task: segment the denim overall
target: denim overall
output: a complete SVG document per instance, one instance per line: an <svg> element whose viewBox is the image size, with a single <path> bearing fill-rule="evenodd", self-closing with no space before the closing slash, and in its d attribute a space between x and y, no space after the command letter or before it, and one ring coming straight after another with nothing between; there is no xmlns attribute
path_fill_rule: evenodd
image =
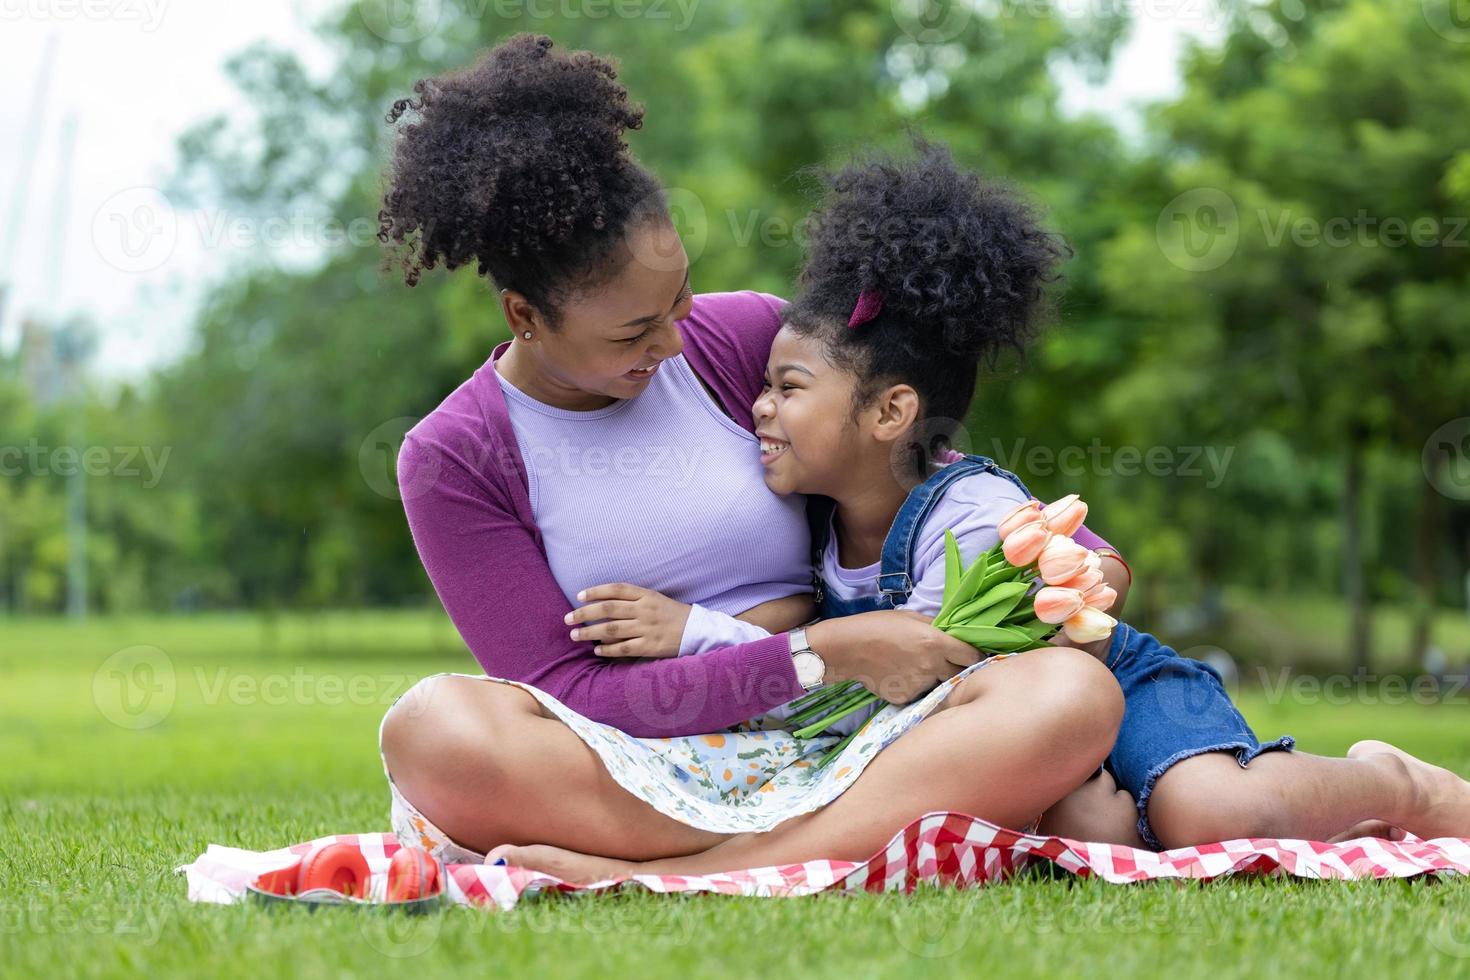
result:
<svg viewBox="0 0 1470 980"><path fill-rule="evenodd" d="M1292 749L1294 742L1290 735L1262 744L1229 698L1219 673L1209 664L1181 656L1153 636L1120 622L1115 630L1105 663L1120 684L1125 698L1125 711L1116 743L1104 765L1120 787L1131 794L1137 802L1139 835L1150 848L1163 849L1147 820L1147 803L1158 780L1172 765L1196 755L1213 751L1231 751L1242 768L1264 751ZM1008 479L1028 497L1032 496L1020 479L985 456L967 455L945 466L910 492L884 541L877 596L845 600L831 595L820 577L835 504L830 498L812 496L807 502L812 534L815 597L822 620L902 606L912 593L915 548L924 523L947 488L965 476L986 472Z"/></svg>
<svg viewBox="0 0 1470 980"><path fill-rule="evenodd" d="M975 474L988 472L1008 480L1029 497L1030 493L1020 479L986 456L967 455L945 466L910 492L886 536L881 559L878 596L844 600L830 594L821 578L824 554L828 541L834 502L826 497L809 497L808 517L811 524L815 594L820 618L829 619L882 609L893 609L905 604L913 590L912 570L919 534L931 512L946 490L959 479Z"/></svg>

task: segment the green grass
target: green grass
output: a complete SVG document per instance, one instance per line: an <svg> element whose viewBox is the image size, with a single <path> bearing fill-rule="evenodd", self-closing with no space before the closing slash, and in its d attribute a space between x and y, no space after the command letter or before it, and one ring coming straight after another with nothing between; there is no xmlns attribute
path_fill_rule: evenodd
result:
<svg viewBox="0 0 1470 980"><path fill-rule="evenodd" d="M998 887L959 892L780 900L624 896L528 903L508 915L459 908L418 920L333 910L318 913L190 904L171 870L216 841L259 850L335 832L387 829L387 796L375 747L376 726L391 697L421 675L472 664L441 615L376 613L282 618L269 632L252 616L109 620L76 627L53 621L0 621L0 972L7 976L164 974L344 976L402 970L417 977L454 973L651 977L762 973L790 976L995 975L1348 975L1443 976L1470 966L1470 883L1318 883L1277 880L1119 888L1038 874ZM1243 693L1242 706L1263 736L1290 731L1307 750L1334 753L1367 733L1388 737L1445 764L1470 773L1470 730L1463 705L1369 703L1366 695L1327 699L1289 691Z"/></svg>

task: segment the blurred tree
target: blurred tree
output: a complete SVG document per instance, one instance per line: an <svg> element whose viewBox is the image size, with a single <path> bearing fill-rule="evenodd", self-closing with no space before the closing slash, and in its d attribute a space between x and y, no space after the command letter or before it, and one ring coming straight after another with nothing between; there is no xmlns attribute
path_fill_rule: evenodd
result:
<svg viewBox="0 0 1470 980"><path fill-rule="evenodd" d="M1467 152L1470 140L1470 47L1434 30L1426 7L1415 0L1280 3L1238 5L1228 37L1219 49L1196 48L1185 61L1185 92L1156 116L1171 162L1157 226L1131 228L1114 242L1107 262L1113 297L1121 307L1157 316L1172 340L1135 368L1141 384L1192 363L1209 365L1211 402L1269 423L1304 457L1341 466L1343 579L1354 613L1349 639L1357 666L1369 664L1368 579L1364 574L1367 455L1376 451L1416 459L1430 433L1466 407L1470 362L1456 353L1466 339L1459 310L1470 298L1470 254L1465 227ZM1414 564L1419 593L1414 650L1426 648L1444 542L1437 531L1442 498L1434 477L1420 482ZM1215 428L1195 405L1189 416L1208 431Z"/></svg>

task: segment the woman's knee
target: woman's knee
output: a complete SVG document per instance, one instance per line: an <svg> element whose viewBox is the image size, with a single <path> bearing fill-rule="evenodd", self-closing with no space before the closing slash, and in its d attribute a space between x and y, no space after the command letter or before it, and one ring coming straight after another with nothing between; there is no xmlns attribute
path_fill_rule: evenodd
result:
<svg viewBox="0 0 1470 980"><path fill-rule="evenodd" d="M459 675L440 675L421 679L390 707L381 727L380 744L388 770L399 783L405 776L415 783L436 773L449 773L475 763L503 745L505 729L519 718L536 712L536 701L524 691L510 686Z"/></svg>

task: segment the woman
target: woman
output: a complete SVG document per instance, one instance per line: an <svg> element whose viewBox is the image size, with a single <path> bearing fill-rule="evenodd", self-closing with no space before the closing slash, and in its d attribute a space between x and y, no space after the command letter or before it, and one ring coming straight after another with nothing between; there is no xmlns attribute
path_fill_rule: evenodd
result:
<svg viewBox="0 0 1470 980"><path fill-rule="evenodd" d="M399 458L399 481L416 546L442 604L489 677L428 677L388 711L379 739L394 795L395 830L460 861L502 844L541 842L633 861L695 853L721 843L734 863L865 857L908 821L930 810L963 811L1022 827L1093 774L1112 744L1122 712L1117 683L1085 652L1057 648L984 669L974 649L932 628L925 617L887 610L794 628L811 616L807 527L799 498L778 498L765 489L750 414L778 320L778 300L755 293L692 295L686 258L654 178L630 157L622 136L642 121L608 62L588 53L559 54L545 37L518 36L493 49L476 66L417 84L418 100L395 103L389 122L411 109L421 117L400 133L379 238L416 248L403 264L410 285L441 260L451 269L472 261L495 282L512 339L407 435ZM657 740L704 732L711 747L725 744L727 731L817 685L851 678L900 705L929 692L868 756L823 778L788 779L792 805L725 820L717 804L737 788L713 783L710 806L643 791L662 758ZM665 661L609 657L569 630L572 601L586 585L627 580L761 625L772 637ZM781 752L801 754L788 736L770 736ZM595 639L617 640L604 623Z"/></svg>

